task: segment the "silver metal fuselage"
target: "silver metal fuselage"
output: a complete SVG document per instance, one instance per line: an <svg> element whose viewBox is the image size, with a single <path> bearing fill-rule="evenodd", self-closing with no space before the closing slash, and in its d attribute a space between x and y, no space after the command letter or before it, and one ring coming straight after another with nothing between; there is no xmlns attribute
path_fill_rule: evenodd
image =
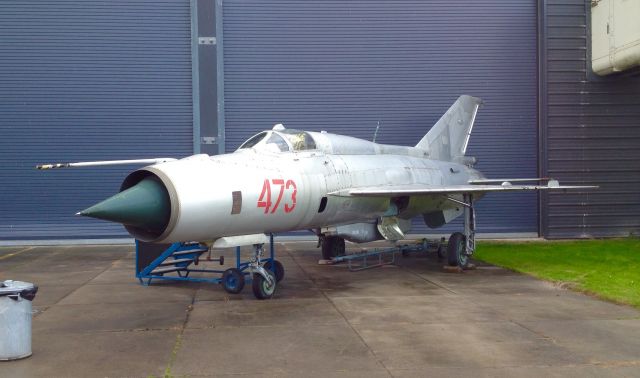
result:
<svg viewBox="0 0 640 378"><path fill-rule="evenodd" d="M154 237L132 234L140 239L157 242L172 242L190 240L214 240L221 237L331 227L361 223L375 223L393 208L392 198L339 196L330 194L347 189L396 185L440 186L454 184L465 184L470 180L483 177L479 172L462 164L429 159L425 150L410 147L381 145L359 139L328 134L312 133L319 146L315 150L275 152L249 148L218 156L196 155L180 160L145 167L141 171L153 174L163 182L171 200L171 218L163 234ZM439 210L453 209L462 207L442 195L406 197L393 215L407 220L419 215ZM343 149L351 154L340 153Z"/></svg>

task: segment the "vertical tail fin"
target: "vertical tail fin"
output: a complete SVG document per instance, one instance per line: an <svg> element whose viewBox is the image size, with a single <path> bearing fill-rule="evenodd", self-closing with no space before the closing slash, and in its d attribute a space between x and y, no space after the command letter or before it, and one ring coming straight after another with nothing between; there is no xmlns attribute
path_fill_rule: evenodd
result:
<svg viewBox="0 0 640 378"><path fill-rule="evenodd" d="M465 155L469 139L478 109L482 103L482 99L466 95L461 95L457 100L419 142L416 147L428 151L430 158L447 161L453 161Z"/></svg>

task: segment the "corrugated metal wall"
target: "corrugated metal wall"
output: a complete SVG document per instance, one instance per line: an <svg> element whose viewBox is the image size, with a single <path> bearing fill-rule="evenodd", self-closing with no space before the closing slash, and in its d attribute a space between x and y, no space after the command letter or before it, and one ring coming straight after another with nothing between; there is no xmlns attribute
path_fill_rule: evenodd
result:
<svg viewBox="0 0 640 378"><path fill-rule="evenodd" d="M590 71L590 55L589 18L591 2L587 0L548 0L544 14L545 28L541 104L542 139L546 141L541 158L543 174L560 179L561 183L601 185L599 190L569 194L550 194L542 196L542 229L544 237L555 238L622 236L640 232L640 75L623 74L606 77L598 77Z"/></svg>
<svg viewBox="0 0 640 378"><path fill-rule="evenodd" d="M192 123L190 9L188 1L115 0L105 1L20 1L0 2L0 199L0 239L45 239L126 236L124 229L118 225L72 216L78 211L116 192L123 178L134 167L96 168L39 172L33 168L38 162L71 161L189 155L192 151Z"/></svg>
<svg viewBox="0 0 640 378"><path fill-rule="evenodd" d="M536 1L493 0L489 1L325 1L321 2L224 0L224 35L226 147L229 152L252 134L280 122L291 128L328 131L370 139L379 121L381 126L377 141L384 143L414 145L461 93L483 97L485 105L478 116L468 151L479 158L478 168L491 177L535 177L537 173L537 116ZM478 204L479 232L538 232L537 195L529 194L490 195Z"/></svg>
<svg viewBox="0 0 640 378"><path fill-rule="evenodd" d="M289 127L331 131L371 139L378 121L381 126L378 139L382 143L414 144L461 92L483 97L486 103L479 115L469 151L480 158L479 168L490 176L536 176L536 111L540 111L540 173L561 179L565 183L594 183L603 188L590 194L542 195L542 233L549 238L626 235L640 231L640 127L640 76L627 74L600 78L589 72L589 0L541 0L542 46L539 109L536 105L536 1L473 0L429 2L337 1L321 2L224 0L226 136L228 152L253 133L282 121ZM87 219L77 219L71 214L115 192L130 167L38 172L32 166L41 162L190 155L192 148L190 17L189 2L130 1L2 1L0 11L0 239L17 239L126 236L121 226ZM537 232L535 195L491 195L479 204L479 228L481 232Z"/></svg>

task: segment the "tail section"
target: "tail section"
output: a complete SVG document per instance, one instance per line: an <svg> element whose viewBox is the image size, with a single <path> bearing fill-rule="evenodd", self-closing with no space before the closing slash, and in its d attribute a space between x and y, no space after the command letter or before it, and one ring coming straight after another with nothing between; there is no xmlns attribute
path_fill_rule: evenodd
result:
<svg viewBox="0 0 640 378"><path fill-rule="evenodd" d="M429 131L420 141L416 146L429 152L430 158L439 160L450 161L457 160L465 155L469 139L478 109L482 103L482 99L466 95L461 95L456 101Z"/></svg>

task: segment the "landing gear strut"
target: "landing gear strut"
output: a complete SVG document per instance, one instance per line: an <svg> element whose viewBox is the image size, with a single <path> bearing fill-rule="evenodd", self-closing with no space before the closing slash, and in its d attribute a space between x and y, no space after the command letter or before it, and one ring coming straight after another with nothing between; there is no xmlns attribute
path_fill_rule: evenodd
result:
<svg viewBox="0 0 640 378"><path fill-rule="evenodd" d="M320 242L322 250L322 257L326 260L330 260L334 257L341 256L345 256L345 241L343 238L336 236L320 236Z"/></svg>
<svg viewBox="0 0 640 378"><path fill-rule="evenodd" d="M257 299L268 299L272 297L275 292L277 280L275 274L264 268L264 267L260 260L264 252L263 244L254 244L254 254L248 266L252 276L252 287L254 295Z"/></svg>
<svg viewBox="0 0 640 378"><path fill-rule="evenodd" d="M460 201L449 198L451 200L464 206L464 234L459 232L453 233L449 239L447 250L447 258L449 266L458 266L463 269L466 269L469 265L469 259L475 250L475 213L473 203L473 194L463 194L463 201Z"/></svg>

